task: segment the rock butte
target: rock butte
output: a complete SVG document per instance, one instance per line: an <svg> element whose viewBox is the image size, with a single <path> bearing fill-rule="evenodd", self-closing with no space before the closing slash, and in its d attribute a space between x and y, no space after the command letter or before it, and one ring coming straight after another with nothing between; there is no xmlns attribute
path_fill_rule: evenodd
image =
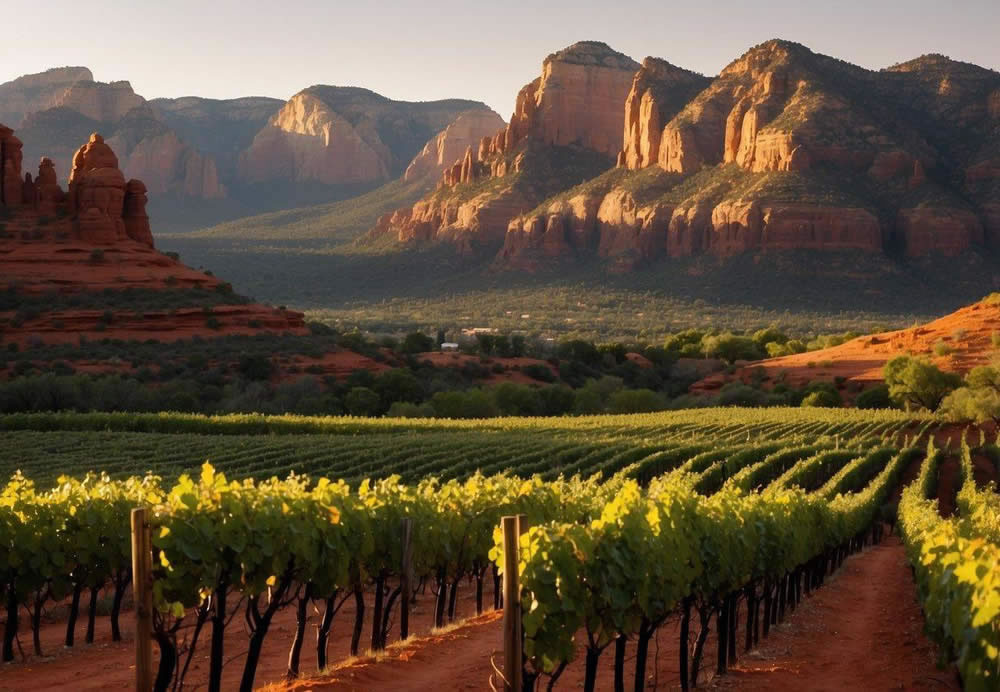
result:
<svg viewBox="0 0 1000 692"><path fill-rule="evenodd" d="M68 133L88 124L112 131L107 143L122 154L121 168L132 176L145 180L150 193L158 195L174 193L194 198L217 199L226 196L214 159L201 153L186 143L159 119L145 99L134 92L129 81L97 82L87 68L59 68L35 75L29 75L0 86L0 110L20 128L34 155L43 154L53 157L59 170L66 174L72 167L72 152L65 136L51 133Z"/></svg>
<svg viewBox="0 0 1000 692"><path fill-rule="evenodd" d="M1000 247L1000 198L996 193L1000 170L1000 73L932 55L876 72L824 56L792 42L773 40L754 47L711 79L651 57L640 65L600 44L581 42L546 59L541 76L521 90L509 126L467 150L445 169L438 190L413 206L382 216L363 241L387 238L397 242L452 241L463 249L503 242L497 265L532 270L581 253L597 254L622 271L661 257L798 249L955 255L982 245ZM567 177L559 194L545 201L506 179L538 164L540 177L551 171L529 159L538 146L574 146L617 157L617 168L570 190L581 180ZM918 118L911 104L924 104Z"/></svg>
<svg viewBox="0 0 1000 692"><path fill-rule="evenodd" d="M837 381L843 388L852 383L860 389L883 383L883 367L893 357L910 354L931 359L939 368L963 374L975 367L992 363L994 356L992 337L1000 325L1000 304L985 300L923 325L906 329L859 337L838 346L811 352L769 359L743 365L733 372L714 374L696 383L690 390L694 393L714 393L728 382L739 381L749 383L763 374L765 387L771 387L779 381L794 387L803 386L813 381ZM940 342L952 345L954 352L945 356L934 355L934 346Z"/></svg>
<svg viewBox="0 0 1000 692"><path fill-rule="evenodd" d="M491 135L505 125L503 119L493 111L477 111L464 112L444 130L426 144L421 152L411 161L404 174L404 180L411 181L430 176L441 177L446 168L450 168L454 162L463 158L472 147L478 147L482 139Z"/></svg>
<svg viewBox="0 0 1000 692"><path fill-rule="evenodd" d="M99 134L94 133L75 155L67 192L58 183L55 164L48 158L40 160L37 177L22 172L22 144L11 129L0 124L0 274L7 289L26 294L81 293L128 289L173 290L180 288L216 289L222 282L218 279L187 267L175 259L156 251L146 209L147 191L142 181L125 179L113 150ZM221 325L216 331L206 328L204 311L198 307L159 314L149 321L117 319L115 329L100 327L102 312L82 310L63 311L17 327L9 324L13 312L0 313L8 323L3 335L5 341L27 341L29 337L55 343L76 340L82 335L96 338L177 339L192 335L213 336L230 333L256 334L266 330L307 334L302 313L281 311L257 304L219 306L212 311Z"/></svg>
<svg viewBox="0 0 1000 692"><path fill-rule="evenodd" d="M279 180L303 183L308 182L330 185L370 183L388 181L403 173L407 164L426 142L462 115L469 116L465 124L456 128L455 137L474 131L477 142L483 121L477 119L497 116L481 104L469 101L442 101L415 103L393 101L365 89L349 87L314 86L300 92L291 98L256 136L249 148L239 156L238 179L247 184L265 183Z"/></svg>
<svg viewBox="0 0 1000 692"><path fill-rule="evenodd" d="M660 170L659 183L667 189L712 167L746 183L742 188L711 178L683 194L644 194L643 182L623 187L609 182L542 206L541 211L512 220L500 256L501 263L533 270L551 258L585 250L614 260L620 270L662 256L682 256L705 252L726 255L750 251L792 249L881 251L901 246L907 256L954 255L984 244L998 245L1000 201L989 197L976 210L957 200L968 195L970 185L950 198L941 192L949 173L942 160L963 153L936 148L929 143L942 133L903 125L909 115L907 102L917 98L942 122L959 112L959 126L995 139L1000 108L1000 74L932 55L876 73L812 53L801 45L775 40L756 46L693 94L699 77L649 57L637 73L625 105L624 139L617 166L625 171ZM855 197L855 204L801 197L779 189L783 176L822 188L831 174L884 190L892 205L889 217ZM987 183L1000 178L1000 160L987 141L962 174L970 181ZM858 105L856 92L890 94L880 106ZM846 86L826 85L827 74L837 74Z"/></svg>
<svg viewBox="0 0 1000 692"><path fill-rule="evenodd" d="M620 147L620 134L624 123L621 105L628 93L637 63L602 43L581 42L545 58L540 76L522 88L517 97L515 109L507 126L469 146L444 172L436 192L410 208L401 209L380 218L365 240L387 237L399 242L449 240L468 250L473 241L486 244L501 241L511 219L524 209L535 206L541 200L528 189L505 184L504 178L522 171L530 150L543 150L549 147L576 147L607 156L610 163ZM462 188L492 180L498 183L486 192L467 194Z"/></svg>

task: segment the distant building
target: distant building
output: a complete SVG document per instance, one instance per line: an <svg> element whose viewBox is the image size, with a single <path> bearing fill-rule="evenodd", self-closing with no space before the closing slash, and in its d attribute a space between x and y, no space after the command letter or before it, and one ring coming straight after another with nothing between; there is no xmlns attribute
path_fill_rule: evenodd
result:
<svg viewBox="0 0 1000 692"><path fill-rule="evenodd" d="M453 352L459 350L459 344L452 342L443 342L440 346L441 352Z"/></svg>

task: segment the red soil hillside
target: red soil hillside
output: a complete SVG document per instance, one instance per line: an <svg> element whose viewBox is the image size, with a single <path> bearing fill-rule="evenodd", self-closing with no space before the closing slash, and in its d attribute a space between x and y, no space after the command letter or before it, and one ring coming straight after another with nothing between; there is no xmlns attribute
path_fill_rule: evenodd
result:
<svg viewBox="0 0 1000 692"><path fill-rule="evenodd" d="M766 375L765 386L772 385L781 377L788 386L800 386L816 380L831 381L839 377L845 378L845 384L854 383L867 387L883 381L883 367L892 358L902 355L922 356L931 360L941 369L962 373L991 361L997 350L993 344L993 333L1000 333L1000 300L991 297L924 325L901 330L860 337L835 347L799 354L764 360L745 365L732 374L721 373L704 379L692 386L693 393L709 393L732 381L750 382L753 375L763 369ZM942 356L935 355L935 345L943 343L952 352Z"/></svg>
<svg viewBox="0 0 1000 692"><path fill-rule="evenodd" d="M22 145L11 129L0 125L0 279L8 292L33 298L37 308L23 313L0 310L3 341L61 343L85 337L169 341L198 335L208 337L230 334L254 334L267 331L306 333L302 314L249 303L233 295L219 279L190 268L155 250L147 209L146 187L140 180L124 180L116 155L97 133L75 155L67 192L61 189L52 160L43 157L36 177L22 171ZM143 313L111 311L110 320L105 310L63 309L44 300L46 296L117 293L128 289L153 292L196 291L189 305ZM196 300L201 289L212 301ZM203 303L213 305L210 315Z"/></svg>

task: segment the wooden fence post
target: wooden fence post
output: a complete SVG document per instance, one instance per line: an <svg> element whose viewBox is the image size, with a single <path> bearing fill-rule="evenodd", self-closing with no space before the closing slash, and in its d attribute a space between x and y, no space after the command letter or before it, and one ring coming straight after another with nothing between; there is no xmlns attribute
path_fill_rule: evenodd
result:
<svg viewBox="0 0 1000 692"><path fill-rule="evenodd" d="M401 602L400 631L400 639L405 641L408 637L408 623L411 596L412 550L412 519L406 517L402 522L402 560L400 580Z"/></svg>
<svg viewBox="0 0 1000 692"><path fill-rule="evenodd" d="M520 596L518 567L519 563L519 516L505 516L501 519L504 544L504 574L503 585L504 607L503 625L504 645L504 692L522 692L522 649Z"/></svg>
<svg viewBox="0 0 1000 692"><path fill-rule="evenodd" d="M136 624L135 644L136 650L136 692L152 692L153 680L152 649L152 558L151 533L146 508L132 509L131 518L131 536L133 584L135 602Z"/></svg>

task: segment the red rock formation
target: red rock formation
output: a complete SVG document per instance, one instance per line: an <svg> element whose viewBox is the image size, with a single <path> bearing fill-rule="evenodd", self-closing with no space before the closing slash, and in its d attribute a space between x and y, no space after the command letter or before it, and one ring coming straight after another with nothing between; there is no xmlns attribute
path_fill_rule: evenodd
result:
<svg viewBox="0 0 1000 692"><path fill-rule="evenodd" d="M510 224L500 259L502 263L526 269L536 269L541 257L558 257L574 250L590 250L605 258L616 259L621 270L664 256L686 256L702 252L727 255L750 251L794 249L853 249L879 253L883 247L882 230L877 218L865 209L829 207L797 203L770 203L747 200L710 204L675 205L660 201L645 204L637 202L632 193L621 187L615 187L603 194L582 194L568 200L554 203L541 213L516 219Z"/></svg>
<svg viewBox="0 0 1000 692"><path fill-rule="evenodd" d="M243 182L258 183L271 181L316 182L329 185L366 183L390 180L401 173L427 139L426 131L440 133L461 114L468 111L487 112L484 106L468 101L446 101L415 104L393 101L364 89L344 87L313 86L293 96L257 135L249 148L239 156L239 177ZM459 149L459 155L483 134L478 132ZM448 160L441 165L449 165L454 161Z"/></svg>
<svg viewBox="0 0 1000 692"><path fill-rule="evenodd" d="M906 255L917 256L932 254L951 256L957 255L970 247L983 244L985 239L984 227L974 212L962 209L927 207L900 210L896 224L905 244Z"/></svg>
<svg viewBox="0 0 1000 692"><path fill-rule="evenodd" d="M39 164L38 175L35 182L36 186L39 214L50 215L54 213L57 207L63 203L65 196L59 185L54 164L50 158L42 158Z"/></svg>
<svg viewBox="0 0 1000 692"><path fill-rule="evenodd" d="M404 180L409 181L427 177L439 177L459 159L463 156L468 148L475 147L477 152L476 160L483 160L483 142L489 142L491 136L504 127L504 120L493 111L485 110L464 112L444 130L426 144L421 152L414 158L405 171Z"/></svg>
<svg viewBox="0 0 1000 692"><path fill-rule="evenodd" d="M83 241L98 244L113 244L127 237L123 217L126 181L118 166L118 159L100 135L95 132L75 156L69 184L69 197L72 210L76 213L78 232Z"/></svg>
<svg viewBox="0 0 1000 692"><path fill-rule="evenodd" d="M135 93L128 81L119 81L108 83L89 81L79 81L66 88L64 92L55 98L48 107L65 107L76 111L95 121L102 123L112 123L121 119L134 108L144 105L146 100Z"/></svg>
<svg viewBox="0 0 1000 692"><path fill-rule="evenodd" d="M633 79L632 85L625 102L624 148L619 164L633 170L656 164L659 159L660 143L664 127L688 101L710 83L709 79L675 66L658 58L647 57Z"/></svg>
<svg viewBox="0 0 1000 692"><path fill-rule="evenodd" d="M0 122L5 122L16 128L20 127L28 114L55 106L58 100L70 87L79 82L93 81L94 77L90 70L84 67L63 67L51 69L41 73L26 75L0 85Z"/></svg>
<svg viewBox="0 0 1000 692"><path fill-rule="evenodd" d="M22 154L22 144L10 128L0 125L0 205L11 207L20 206L22 199L22 180L21 176Z"/></svg>
<svg viewBox="0 0 1000 692"><path fill-rule="evenodd" d="M146 212L147 196L147 191L143 182L132 178L126 185L123 207L123 219L127 237L150 247L154 247L154 243L148 216Z"/></svg>
<svg viewBox="0 0 1000 692"><path fill-rule="evenodd" d="M145 184L137 180L126 181L118 166L118 159L100 135L95 133L75 154L68 195L64 194L58 183L54 163L46 157L40 161L37 180L27 173L22 181L20 143L9 128L0 126L0 159L3 163L4 176L0 185L0 206L15 209L24 205L25 213L15 218L17 228L33 237L43 238L48 235L73 236L87 244L113 245L130 239L152 248L153 239L145 209L147 200ZM50 227L48 217L58 213L63 217ZM47 220L44 225L41 221L44 216Z"/></svg>
<svg viewBox="0 0 1000 692"><path fill-rule="evenodd" d="M767 41L727 66L711 84L665 62L648 58L635 76L625 104L624 145L617 162L625 170L610 187L596 178L570 209L560 200L512 222L499 259L502 264L525 267L541 266L541 259L585 250L627 266L661 256L795 249L882 251L890 231L879 219L899 214L894 226L910 254L957 253L984 243L1000 244L1000 223L992 211L1000 207L992 181L1000 178L996 122L1000 115L1000 80L995 73L933 55L877 73L837 61L786 41ZM967 185L956 194L976 201L978 209L952 208L940 201L944 180L963 176ZM914 199L926 194L933 202L914 209L893 209L894 201L909 190ZM913 102L935 120L933 125L910 116ZM957 144L942 154L930 142L953 141ZM670 177L639 170L652 168L669 172ZM962 127L962 133L942 134L952 127ZM569 228L587 229L569 236ZM523 118L534 117L529 106Z"/></svg>
<svg viewBox="0 0 1000 692"><path fill-rule="evenodd" d="M142 179L151 193L159 195L175 192L191 197L202 199L220 199L226 197L226 188L221 184L215 160L211 157L202 154L186 144L172 131L168 130L160 134L146 136L137 143L130 147L123 137L114 137L108 140L108 145L117 150L127 152L121 159L122 171Z"/></svg>
<svg viewBox="0 0 1000 692"><path fill-rule="evenodd" d="M387 236L403 242L419 240L452 240L462 248L502 241L513 217L538 204L543 196L528 186L497 184L479 193L469 193L458 186L486 179L504 178L523 172L529 150L550 151L555 147L571 147L607 155L610 163L620 150L624 121L622 106L631 86L638 63L600 43L582 42L547 57L543 63L541 75L520 90L509 124L491 137L483 136L476 146L469 145L460 158L444 169L440 186L433 194L410 209L383 216L365 238L372 240ZM560 181L545 180L547 187L556 187Z"/></svg>

